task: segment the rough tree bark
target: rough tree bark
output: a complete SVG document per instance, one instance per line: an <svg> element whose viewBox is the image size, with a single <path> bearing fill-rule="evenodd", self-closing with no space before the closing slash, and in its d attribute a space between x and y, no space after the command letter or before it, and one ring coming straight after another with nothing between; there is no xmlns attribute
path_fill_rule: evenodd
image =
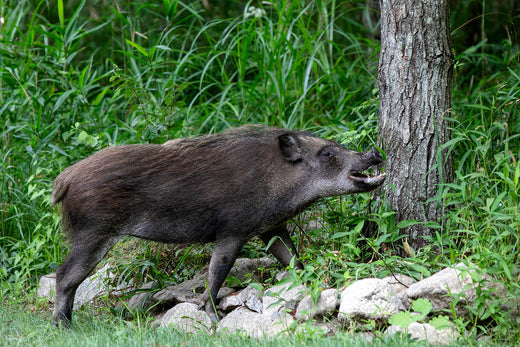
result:
<svg viewBox="0 0 520 347"><path fill-rule="evenodd" d="M427 200L436 196L439 188L439 183L451 181L453 172L451 158L446 158L445 152L438 156L439 146L449 140L451 135L446 117L451 105L451 95L453 56L450 41L448 0L425 1L421 0L381 0L381 50L379 63L378 82L380 100L378 138L379 145L386 151L387 188L385 192L386 200L396 213L396 221L412 219L422 221L441 221L444 213L442 206ZM431 235L432 229L419 225L400 230L407 235L409 243L415 250L427 244L424 236Z"/></svg>

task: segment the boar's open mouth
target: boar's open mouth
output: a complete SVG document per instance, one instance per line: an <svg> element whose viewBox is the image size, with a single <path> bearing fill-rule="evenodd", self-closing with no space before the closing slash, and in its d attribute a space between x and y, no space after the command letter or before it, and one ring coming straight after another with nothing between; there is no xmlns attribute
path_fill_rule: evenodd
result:
<svg viewBox="0 0 520 347"><path fill-rule="evenodd" d="M353 181L355 185L360 186L368 190L374 189L375 188L383 183L386 177L386 172L378 175L370 175L364 172L364 171L369 169L373 166L379 164L384 160L381 154L376 148L372 148L372 150L362 154L360 158L360 167L353 169L350 173L348 177Z"/></svg>
<svg viewBox="0 0 520 347"><path fill-rule="evenodd" d="M354 172L350 173L348 177L354 182L354 184L373 187L374 188L382 184L384 181L386 177L386 173L379 174L374 176L366 174L360 171L358 172Z"/></svg>

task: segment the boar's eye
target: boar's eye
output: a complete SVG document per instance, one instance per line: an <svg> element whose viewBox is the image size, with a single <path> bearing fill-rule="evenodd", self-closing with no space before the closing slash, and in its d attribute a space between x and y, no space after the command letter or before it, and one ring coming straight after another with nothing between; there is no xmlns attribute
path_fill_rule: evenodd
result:
<svg viewBox="0 0 520 347"><path fill-rule="evenodd" d="M325 148L321 150L319 154L319 157L323 159L330 159L333 155L332 151L326 148Z"/></svg>

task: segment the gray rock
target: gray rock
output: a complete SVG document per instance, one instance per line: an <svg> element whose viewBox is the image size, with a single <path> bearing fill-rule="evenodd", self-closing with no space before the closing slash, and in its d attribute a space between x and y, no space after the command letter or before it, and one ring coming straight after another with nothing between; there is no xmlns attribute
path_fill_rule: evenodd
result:
<svg viewBox="0 0 520 347"><path fill-rule="evenodd" d="M456 329L452 327L446 327L441 329L437 329L429 324L425 323L412 322L407 328L403 328L398 326L390 326L385 333L390 334L394 334L399 331L409 334L415 339L428 341L431 345L449 345L453 344L458 339L460 335Z"/></svg>
<svg viewBox="0 0 520 347"><path fill-rule="evenodd" d="M160 304L162 306L170 306L170 307L179 303L187 302L188 303L199 304L205 287L197 279L193 279L175 285L169 286L159 291L153 295L153 301ZM221 287L216 298L219 299L234 292L234 289L227 287Z"/></svg>
<svg viewBox="0 0 520 347"><path fill-rule="evenodd" d="M401 299L402 300L405 294L404 294L407 289L413 284L417 282L414 279L409 276L402 274L397 273L399 274L392 275L382 278L385 282L387 282Z"/></svg>
<svg viewBox="0 0 520 347"><path fill-rule="evenodd" d="M316 319L333 313L337 308L340 302L339 297L339 292L335 289L327 289L322 291L316 305L313 301L310 295L305 296L299 303L297 306L295 316L296 319L301 320Z"/></svg>
<svg viewBox="0 0 520 347"><path fill-rule="evenodd" d="M263 313L263 303L259 296L253 297L255 296L252 296L247 299L246 298L245 306L251 310L259 313Z"/></svg>
<svg viewBox="0 0 520 347"><path fill-rule="evenodd" d="M221 287L217 295L217 299L220 300L225 297L234 293L235 291L235 289L227 287Z"/></svg>
<svg viewBox="0 0 520 347"><path fill-rule="evenodd" d="M284 311L293 311L300 300L307 294L308 290L304 285L299 285L292 287L293 283L281 283L283 284L278 284L272 287L265 292L263 298L263 314L273 321Z"/></svg>
<svg viewBox="0 0 520 347"><path fill-rule="evenodd" d="M278 314L275 319L271 322L272 326L270 333L271 336L277 335L286 334L290 331L296 321L291 314L285 312L281 312L283 313Z"/></svg>
<svg viewBox="0 0 520 347"><path fill-rule="evenodd" d="M121 295L131 290L133 283L121 283L116 286L111 285L115 279L115 275L110 271L111 265L107 263L100 269L83 281L77 289L74 304L74 309L77 309L97 298L110 293L113 295ZM56 273L52 273L41 277L37 294L40 297L53 301L56 283Z"/></svg>
<svg viewBox="0 0 520 347"><path fill-rule="evenodd" d="M261 338L265 336L271 336L273 333L273 328L271 320L264 315L252 311L244 307L239 307L234 310L225 317L218 323L216 331L218 333L228 332L235 333L240 332L244 333L248 336L257 338Z"/></svg>
<svg viewBox="0 0 520 347"><path fill-rule="evenodd" d="M389 284L381 279L371 278L367 278L355 282L342 291L338 319L341 321L356 321L364 319L387 319L393 314L405 309L401 301L395 292Z"/></svg>
<svg viewBox="0 0 520 347"><path fill-rule="evenodd" d="M197 274L193 279L177 284L168 286L154 294L153 299L156 303L160 303L165 306L172 306L183 302L198 303L200 300L199 296L205 291L205 284L203 274Z"/></svg>
<svg viewBox="0 0 520 347"><path fill-rule="evenodd" d="M275 281L278 282L279 282L286 278L290 276L290 274L287 270L283 270L285 271L277 272L275 275Z"/></svg>
<svg viewBox="0 0 520 347"><path fill-rule="evenodd" d="M262 313L263 308L262 304L262 300L260 298L260 293L255 289L249 286L242 290L231 294L226 296L221 300L219 305L222 310L228 312L240 306L246 306L251 310L260 313Z"/></svg>
<svg viewBox="0 0 520 347"><path fill-rule="evenodd" d="M177 330L188 333L203 333L210 334L212 323L210 318L206 312L198 309L197 305L189 303L180 303L167 311L165 315L159 320L158 324L163 327L171 326Z"/></svg>
<svg viewBox="0 0 520 347"><path fill-rule="evenodd" d="M243 299L239 296L240 292L235 292L225 297L220 301L219 306L220 309L226 312L229 312L241 306L245 306L244 305Z"/></svg>
<svg viewBox="0 0 520 347"><path fill-rule="evenodd" d="M208 270L206 266L190 280L177 284L169 286L157 292L153 297L154 301L159 302L163 305L168 306L183 302L198 303L201 295L205 292L206 287L205 280L207 278ZM240 258L235 261L234 267L230 270L228 283L233 287L241 287L242 283L250 278L255 281L262 281L263 272L258 269L272 266L275 262L272 258L265 257L257 259ZM234 291L228 288L224 287L220 289L218 296L219 299L228 295Z"/></svg>
<svg viewBox="0 0 520 347"><path fill-rule="evenodd" d="M451 304L455 303L455 298L460 297L456 303L455 309L458 316L467 317L469 313L467 306L473 306L477 295L477 287L479 284L473 281L472 277L477 277L485 280L486 282L481 290L491 290L495 291L495 296L500 297L505 295L505 290L503 286L493 281L489 275L481 273L477 267L470 268L463 263L459 263L452 268L446 268L427 278L411 285L404 293L403 302L407 308L415 299L422 298L426 298L431 302L434 310L447 309L451 311Z"/></svg>
<svg viewBox="0 0 520 347"><path fill-rule="evenodd" d="M154 293L151 291L157 287L157 283L152 281L147 283L141 287L137 294L133 295L129 300L127 305L129 310L131 313L138 312L149 312L152 307L157 307L156 302L153 298ZM159 308L155 310L151 309L153 310L149 313L155 313Z"/></svg>
<svg viewBox="0 0 520 347"><path fill-rule="evenodd" d="M39 285L37 291L37 296L41 298L47 299L48 301L53 302L54 300L55 291L56 283L56 273L50 273L52 274L45 275L41 277L39 281Z"/></svg>
<svg viewBox="0 0 520 347"><path fill-rule="evenodd" d="M99 270L80 284L76 292L74 303L74 309L78 308L90 302L97 297L100 297L111 291L122 291L125 287L129 289L132 288L127 284L122 284L115 288L108 284L114 280L115 276L110 270L111 266L107 263Z"/></svg>

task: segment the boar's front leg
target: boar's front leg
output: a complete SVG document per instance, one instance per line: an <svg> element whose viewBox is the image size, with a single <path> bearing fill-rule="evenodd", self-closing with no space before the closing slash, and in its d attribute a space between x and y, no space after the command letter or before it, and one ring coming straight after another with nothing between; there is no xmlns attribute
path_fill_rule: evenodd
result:
<svg viewBox="0 0 520 347"><path fill-rule="evenodd" d="M294 256L296 258L294 264L297 269L303 269L303 265L298 259L298 254L295 246L291 239L285 223L264 233L259 236L262 241L267 245L274 236L278 238L273 242L269 248L269 250L284 267L289 266L291 260Z"/></svg>
<svg viewBox="0 0 520 347"><path fill-rule="evenodd" d="M208 288L204 294L202 300L200 307L205 306L205 309L212 321L216 322L218 316L215 308L217 304L217 295L220 288L239 254L240 251L247 240L241 240L238 238L228 237L228 238L217 240L215 244L215 248L210 261L207 283Z"/></svg>

